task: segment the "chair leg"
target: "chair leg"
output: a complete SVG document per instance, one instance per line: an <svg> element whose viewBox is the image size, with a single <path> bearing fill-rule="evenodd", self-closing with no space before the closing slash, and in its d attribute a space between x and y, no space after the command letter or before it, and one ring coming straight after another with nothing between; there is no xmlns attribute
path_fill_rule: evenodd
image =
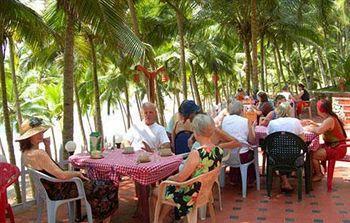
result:
<svg viewBox="0 0 350 223"><path fill-rule="evenodd" d="M69 222L74 223L75 221L75 207L74 209L75 205L75 202L74 201L72 202L68 202L68 208Z"/></svg>
<svg viewBox="0 0 350 223"><path fill-rule="evenodd" d="M329 160L328 163L327 179L327 191L330 192L332 191L332 185L333 175L336 161L334 158L333 160Z"/></svg>
<svg viewBox="0 0 350 223"><path fill-rule="evenodd" d="M301 201L302 199L302 168L299 167L297 170L298 186L298 201Z"/></svg>
<svg viewBox="0 0 350 223"><path fill-rule="evenodd" d="M245 164L241 165L240 166L241 177L242 183L242 194L243 198L246 198L247 190L247 173L248 165L243 165Z"/></svg>
<svg viewBox="0 0 350 223"><path fill-rule="evenodd" d="M270 167L268 163L267 166L267 170L266 183L267 193L270 198L271 196L272 184L273 172L273 168Z"/></svg>
<svg viewBox="0 0 350 223"><path fill-rule="evenodd" d="M56 223L56 213L57 207L55 202L47 202L47 215L48 223Z"/></svg>
<svg viewBox="0 0 350 223"><path fill-rule="evenodd" d="M87 200L86 198L85 201L85 205L87 216L88 223L93 223L92 211L91 206Z"/></svg>
<svg viewBox="0 0 350 223"><path fill-rule="evenodd" d="M15 223L13 211L11 205L7 204L7 205L6 209L9 216L10 222L11 223Z"/></svg>
<svg viewBox="0 0 350 223"><path fill-rule="evenodd" d="M198 209L197 207L193 207L193 210L188 213L187 215L187 219L188 223L197 223L198 213ZM154 222L156 223L156 221Z"/></svg>
<svg viewBox="0 0 350 223"><path fill-rule="evenodd" d="M154 221L152 222L157 223L158 223L160 215L161 208L162 204L161 203L157 201L156 203L154 215Z"/></svg>
<svg viewBox="0 0 350 223"><path fill-rule="evenodd" d="M221 212L223 209L222 204L221 189L220 185L219 180L216 180L215 183L217 184L217 188L219 189L217 189L219 201L219 208Z"/></svg>
<svg viewBox="0 0 350 223"><path fill-rule="evenodd" d="M213 205L212 201L208 202L209 207L209 211L211 220L212 223L216 223L215 211Z"/></svg>
<svg viewBox="0 0 350 223"><path fill-rule="evenodd" d="M6 222L6 216L5 211L6 203L7 203L4 196L3 195L2 193L0 196L0 222Z"/></svg>
<svg viewBox="0 0 350 223"><path fill-rule="evenodd" d="M39 192L36 192L36 197L37 213L37 223L41 223L42 221L42 211L45 205L45 198L41 197Z"/></svg>

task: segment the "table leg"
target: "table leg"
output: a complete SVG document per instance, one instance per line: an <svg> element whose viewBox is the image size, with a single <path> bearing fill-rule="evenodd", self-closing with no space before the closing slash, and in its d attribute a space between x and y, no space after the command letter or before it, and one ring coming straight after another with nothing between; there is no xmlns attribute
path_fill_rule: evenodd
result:
<svg viewBox="0 0 350 223"><path fill-rule="evenodd" d="M150 185L142 185L136 182L135 181L135 185L138 191L137 193L138 195L138 200L137 209L135 215L142 223L148 223L150 222L149 209L149 203L150 189Z"/></svg>

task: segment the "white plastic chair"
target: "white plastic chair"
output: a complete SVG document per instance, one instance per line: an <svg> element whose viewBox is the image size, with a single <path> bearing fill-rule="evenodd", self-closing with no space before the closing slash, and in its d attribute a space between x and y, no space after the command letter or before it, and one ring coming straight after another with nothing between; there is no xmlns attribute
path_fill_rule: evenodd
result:
<svg viewBox="0 0 350 223"><path fill-rule="evenodd" d="M239 153L242 147L238 148L236 148L230 151L230 159L229 157L230 162L224 162L223 165L232 167L236 168L240 168L242 183L242 195L244 199L246 197L247 189L247 176L248 168L251 163L254 163L255 168L256 178L257 189L259 192L260 188L260 177L259 173L258 154L258 147L256 146L252 146L247 144L243 144L242 146L247 147L251 150L255 151L254 152L254 159L246 163L241 164L240 155ZM219 178L221 187L222 186L223 188L225 184L225 168L222 168L221 171Z"/></svg>
<svg viewBox="0 0 350 223"><path fill-rule="evenodd" d="M42 208L42 204L46 201L47 209L48 223L56 223L56 212L58 207L63 204L67 203L68 205L69 218L69 222L74 222L74 213L75 215L74 205L76 200L81 200L85 201L88 221L89 223L93 222L92 218L92 214L91 207L87 200L84 188L83 183L80 178L76 177L68 180L61 180L51 177L36 170L28 167L28 170L33 179L35 185L36 195L36 201L38 206L37 211L37 222L41 222ZM58 183L72 182L76 184L78 191L78 197L62 200L51 200L48 195L44 187L41 182L41 178L51 182Z"/></svg>

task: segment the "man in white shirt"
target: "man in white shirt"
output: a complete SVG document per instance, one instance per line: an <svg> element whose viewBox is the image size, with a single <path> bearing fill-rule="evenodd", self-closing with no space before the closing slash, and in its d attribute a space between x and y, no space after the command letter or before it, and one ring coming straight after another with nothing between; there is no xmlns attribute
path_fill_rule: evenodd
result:
<svg viewBox="0 0 350 223"><path fill-rule="evenodd" d="M156 119L157 115L156 107L153 103L147 102L142 104L141 109L143 119L142 122L135 124L129 129L124 138L124 142L125 146L132 146L136 150L143 149L147 151L152 152L161 147L170 147L170 142L164 127L156 123Z"/></svg>

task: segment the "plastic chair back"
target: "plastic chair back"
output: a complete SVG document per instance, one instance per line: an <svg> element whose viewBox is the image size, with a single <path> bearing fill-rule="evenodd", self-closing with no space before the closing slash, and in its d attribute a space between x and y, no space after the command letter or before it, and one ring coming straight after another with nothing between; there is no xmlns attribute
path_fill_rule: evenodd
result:
<svg viewBox="0 0 350 223"><path fill-rule="evenodd" d="M190 152L190 148L188 146L188 140L192 135L193 133L190 131L184 130L177 133L174 139L174 147L176 156L178 154L186 153Z"/></svg>
<svg viewBox="0 0 350 223"><path fill-rule="evenodd" d="M275 133L268 135L265 140L264 144L266 151L268 159L269 164L279 168L280 170L284 169L288 169L288 170L292 167L298 167L303 166L304 162L304 156L307 151L307 146L303 140L298 136L292 133L288 132L275 132Z"/></svg>
<svg viewBox="0 0 350 223"><path fill-rule="evenodd" d="M213 170L184 182L164 181L160 184L158 194L158 198L155 212L154 223L158 222L161 206L163 204L171 205L172 207L177 205L171 200L166 200L164 196L165 196L165 191L167 186L171 185L175 185L177 187L183 187L190 186L197 182L201 182L201 186L195 203L192 210L187 217L189 223L197 222L197 208L207 205L209 205L209 207L211 214L212 221L215 221L215 212L213 211L212 202L213 201L212 194L212 188L219 175L219 171L221 170L221 165L213 169Z"/></svg>
<svg viewBox="0 0 350 223"><path fill-rule="evenodd" d="M49 223L56 223L56 212L58 207L62 204L67 203L69 208L69 214L70 220L74 220L74 201L81 200L85 201L87 213L88 221L90 223L92 223L92 214L91 207L87 200L82 180L78 177L74 177L68 180L60 180L49 176L41 172L31 168L28 168L28 170L33 179L35 187L36 193L36 199L40 206L44 194L46 200L48 220ZM62 183L71 182L75 183L78 191L78 197L62 200L51 200L48 195L47 192L42 183L42 180L44 180L55 183ZM38 211L38 220L40 223L41 215L41 209L39 206Z"/></svg>

